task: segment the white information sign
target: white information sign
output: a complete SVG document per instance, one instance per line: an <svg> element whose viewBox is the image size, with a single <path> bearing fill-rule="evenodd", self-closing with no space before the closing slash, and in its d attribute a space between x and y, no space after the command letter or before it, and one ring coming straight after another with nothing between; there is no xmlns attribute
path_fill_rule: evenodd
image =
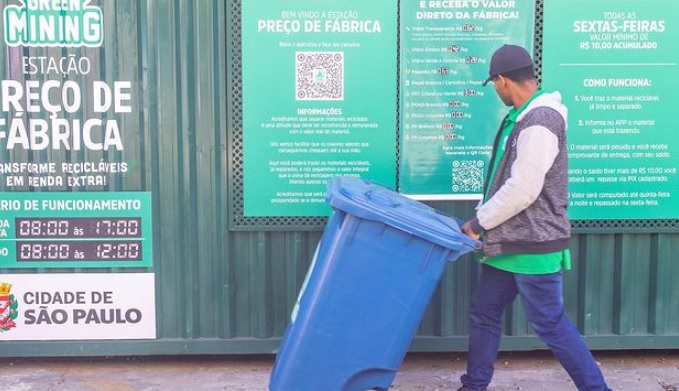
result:
<svg viewBox="0 0 679 391"><path fill-rule="evenodd" d="M47 340L156 339L155 288L153 273L137 273L101 274L88 273L84 274L0 274L0 341Z"/></svg>

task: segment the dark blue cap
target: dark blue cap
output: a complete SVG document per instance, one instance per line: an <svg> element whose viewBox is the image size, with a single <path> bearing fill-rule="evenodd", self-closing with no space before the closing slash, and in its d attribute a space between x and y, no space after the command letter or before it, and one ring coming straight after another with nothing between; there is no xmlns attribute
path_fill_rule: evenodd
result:
<svg viewBox="0 0 679 391"><path fill-rule="evenodd" d="M484 86L494 78L499 75L525 68L532 67L534 66L533 60L528 52L522 46L505 44L494 52L491 58L489 70L489 77L481 84Z"/></svg>

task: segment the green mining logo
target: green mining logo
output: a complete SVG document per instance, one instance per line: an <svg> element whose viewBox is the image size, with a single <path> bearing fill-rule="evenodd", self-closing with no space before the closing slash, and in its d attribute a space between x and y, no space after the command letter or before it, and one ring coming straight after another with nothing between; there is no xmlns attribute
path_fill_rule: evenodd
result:
<svg viewBox="0 0 679 391"><path fill-rule="evenodd" d="M103 39L103 21L102 12L99 7L89 5L91 0L66 0L54 1L32 0L19 0L19 5L7 5L4 11L5 41L8 46L63 47L77 47L81 46L94 47L101 46Z"/></svg>

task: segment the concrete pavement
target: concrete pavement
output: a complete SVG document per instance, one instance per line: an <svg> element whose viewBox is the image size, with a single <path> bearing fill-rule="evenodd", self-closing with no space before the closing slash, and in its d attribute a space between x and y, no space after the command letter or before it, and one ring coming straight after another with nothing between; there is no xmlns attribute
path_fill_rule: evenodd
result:
<svg viewBox="0 0 679 391"><path fill-rule="evenodd" d="M0 391L241 391L265 391L274 356L260 356L216 356L130 357L96 358L0 359ZM679 391L679 351L627 351L623 352L594 352L612 390L647 391ZM545 391L571 391L576 389L566 374L548 352L501 353L497 363L496 377L490 387L490 391ZM411 354L407 356L392 386L392 391L433 391L456 390L459 386L458 378L465 368L465 355L461 353Z"/></svg>

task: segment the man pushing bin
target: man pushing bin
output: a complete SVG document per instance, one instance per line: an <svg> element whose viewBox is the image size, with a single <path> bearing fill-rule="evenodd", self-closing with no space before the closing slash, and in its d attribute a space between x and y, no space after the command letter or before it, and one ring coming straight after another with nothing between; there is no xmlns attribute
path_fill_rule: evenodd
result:
<svg viewBox="0 0 679 391"><path fill-rule="evenodd" d="M609 390L595 361L576 328L564 313L562 288L563 284L562 268L570 269L570 222L567 214L568 198L568 171L566 134L567 111L558 92L547 93L538 86L531 56L521 46L505 45L496 50L491 59L488 78L482 84L492 83L498 96L511 109L500 125L495 141L482 202L474 218L463 225L462 231L474 239L483 239L484 247L478 258L481 263L482 274L470 308L470 329L467 371L461 378L463 386L457 391L484 391L491 381L501 336L503 311L516 297L520 296L529 322L540 339L547 344L573 380L578 390L597 391Z"/></svg>

